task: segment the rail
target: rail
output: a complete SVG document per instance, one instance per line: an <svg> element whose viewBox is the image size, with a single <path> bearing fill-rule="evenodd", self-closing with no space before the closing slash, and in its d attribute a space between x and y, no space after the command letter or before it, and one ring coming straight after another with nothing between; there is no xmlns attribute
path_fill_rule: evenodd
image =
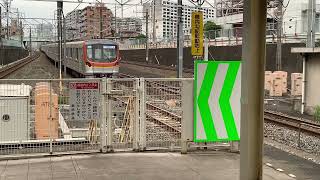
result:
<svg viewBox="0 0 320 180"><path fill-rule="evenodd" d="M145 114L154 122L154 123L166 126L166 127L172 131L176 132L181 133L181 121L182 117L179 115L175 114L175 113L160 107L157 105L150 102L150 99L147 103L146 101L146 107L149 112ZM152 89L159 93L163 92L174 95L179 95L177 94L181 93L179 88L177 87L170 86L162 83L156 82L152 82L148 84L147 83L147 88ZM134 76L122 73L120 73L117 75L121 78L134 78ZM154 100L156 99L151 99Z"/></svg>
<svg viewBox="0 0 320 180"><path fill-rule="evenodd" d="M2 79L6 77L14 72L15 72L24 66L31 62L40 57L40 53L38 52L33 53L35 54L31 54L27 57L19 60L11 64L0 69L0 79Z"/></svg>
<svg viewBox="0 0 320 180"><path fill-rule="evenodd" d="M264 116L265 114L264 119L267 121L275 123L282 125L299 130L299 131L303 131L307 133L310 133L317 136L320 136L320 123L315 122L310 120L305 119L291 116L278 112L269 111L265 111Z"/></svg>

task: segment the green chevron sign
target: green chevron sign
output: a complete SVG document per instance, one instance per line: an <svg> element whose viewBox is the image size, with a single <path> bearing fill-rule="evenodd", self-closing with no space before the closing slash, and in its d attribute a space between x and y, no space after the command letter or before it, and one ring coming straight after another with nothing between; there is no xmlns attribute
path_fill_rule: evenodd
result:
<svg viewBox="0 0 320 180"><path fill-rule="evenodd" d="M194 98L194 142L207 142L230 141L236 141L240 140L240 107L241 85L241 61L195 61L195 80L194 87L195 85Z"/></svg>

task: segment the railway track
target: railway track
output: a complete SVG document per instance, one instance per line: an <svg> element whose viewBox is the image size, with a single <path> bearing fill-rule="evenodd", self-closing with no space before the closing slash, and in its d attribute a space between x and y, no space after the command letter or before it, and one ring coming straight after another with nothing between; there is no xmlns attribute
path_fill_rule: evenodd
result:
<svg viewBox="0 0 320 180"><path fill-rule="evenodd" d="M154 64L150 64L142 62L125 61L124 61L121 61L121 63L128 64L136 65L141 66L152 68L155 68L165 70L169 70L176 71L176 68L171 66L163 65ZM195 71L192 69L184 68L183 72L184 71L186 73L192 73Z"/></svg>
<svg viewBox="0 0 320 180"><path fill-rule="evenodd" d="M152 103L149 99L146 105L146 114L147 120L151 121L159 125L165 129L171 131L169 132L174 132L181 133L181 116L174 113L161 107L157 104ZM165 96L175 96L179 94L180 94L180 89L179 87L171 86L168 85L160 82L146 82L146 87L151 91L149 92L153 91L151 96L156 96L160 95ZM136 77L126 74L120 73L117 75L121 78L134 78ZM164 100L155 99L158 101L161 101L164 105Z"/></svg>
<svg viewBox="0 0 320 180"><path fill-rule="evenodd" d="M146 106L147 110L148 110L146 114L148 120L152 121L162 126L166 126L165 130L166 129L170 129L170 131L181 133L181 121L182 117L174 113L164 109L158 106L154 105L150 103L147 103Z"/></svg>
<svg viewBox="0 0 320 180"><path fill-rule="evenodd" d="M292 128L296 130L301 131L315 135L320 137L320 123L315 122L310 120L300 118L287 115L282 113L270 111L265 111L264 116L265 121L270 122L271 122L282 125L287 127Z"/></svg>
<svg viewBox="0 0 320 180"><path fill-rule="evenodd" d="M320 123L309 120L296 117L287 115L279 112L275 112L266 110L264 113L264 120L267 122L272 122L298 131L302 131L308 133L318 136L320 136ZM181 132L181 116L167 110L149 102L146 105L148 111L152 111L146 115L151 119L157 124L167 126L167 128L175 132ZM180 89L177 87L172 87L165 84L157 83L150 83L146 85L148 89L149 88L159 92L163 92L170 95L177 95L180 93ZM122 74L122 77L131 78L134 76ZM163 67L166 69L170 69L170 67ZM158 65L149 65L152 66L160 66Z"/></svg>
<svg viewBox="0 0 320 180"><path fill-rule="evenodd" d="M17 61L5 67L0 69L0 79L2 79L6 77L16 71L23 67L27 64L31 62L40 57L40 53L38 52L33 53L35 54L30 55L27 57Z"/></svg>

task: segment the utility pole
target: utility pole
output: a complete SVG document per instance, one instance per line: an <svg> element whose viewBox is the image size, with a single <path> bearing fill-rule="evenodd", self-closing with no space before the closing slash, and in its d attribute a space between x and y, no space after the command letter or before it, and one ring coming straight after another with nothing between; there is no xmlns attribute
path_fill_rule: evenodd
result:
<svg viewBox="0 0 320 180"><path fill-rule="evenodd" d="M307 42L307 47L311 48L315 47L315 12L316 4L316 0L309 0L308 7L308 25Z"/></svg>
<svg viewBox="0 0 320 180"><path fill-rule="evenodd" d="M7 4L6 9L6 19L7 23L6 21L7 25L7 29L6 27L7 30L6 31L7 39L9 39L9 2L7 2L6 6Z"/></svg>
<svg viewBox="0 0 320 180"><path fill-rule="evenodd" d="M155 13L156 7L156 0L153 0L153 43L156 43L156 16L155 18L156 15L156 11Z"/></svg>
<svg viewBox="0 0 320 180"><path fill-rule="evenodd" d="M66 19L67 18L63 17L63 36L64 44L63 59L64 73L65 78L66 76L66 72L67 74L66 69Z"/></svg>
<svg viewBox="0 0 320 180"><path fill-rule="evenodd" d="M19 28L20 38L20 42L22 48L23 46L23 37L22 33L23 35L22 31L23 33L22 22L20 19L20 15L18 10L17 15L18 15L17 26L19 27L18 30Z"/></svg>
<svg viewBox="0 0 320 180"><path fill-rule="evenodd" d="M277 43L276 60L276 69L279 71L283 70L282 69L282 32L283 14L283 0L278 0L278 12L277 31Z"/></svg>
<svg viewBox="0 0 320 180"><path fill-rule="evenodd" d="M20 22L20 37L21 43L21 47L23 47L23 27L21 19Z"/></svg>
<svg viewBox="0 0 320 180"><path fill-rule="evenodd" d="M59 66L59 77L60 81L62 78L62 15L63 7L63 3L62 1L58 1L57 4L57 15L58 25L57 29L58 33L58 50ZM60 82L60 90L62 90L61 87L62 89L61 82L61 81Z"/></svg>
<svg viewBox="0 0 320 180"><path fill-rule="evenodd" d="M146 13L146 62L149 63L149 32L148 34L149 26L148 28L149 22L148 24L149 18L149 10L147 10Z"/></svg>
<svg viewBox="0 0 320 180"><path fill-rule="evenodd" d="M123 4L122 0L121 1L121 17L123 20L123 8L124 4Z"/></svg>
<svg viewBox="0 0 320 180"><path fill-rule="evenodd" d="M2 44L2 9L0 5L0 47Z"/></svg>
<svg viewBox="0 0 320 180"><path fill-rule="evenodd" d="M178 0L178 10L177 27L177 62L177 67L176 65L177 71L177 78L182 78L183 66L183 50L184 46L183 41L184 43L183 32L183 27L182 10L182 0Z"/></svg>
<svg viewBox="0 0 320 180"><path fill-rule="evenodd" d="M29 35L29 43L30 53L32 53L32 32L30 31L32 31L30 26Z"/></svg>
<svg viewBox="0 0 320 180"><path fill-rule="evenodd" d="M102 2L100 5L100 39L103 39L103 17L102 6Z"/></svg>
<svg viewBox="0 0 320 180"><path fill-rule="evenodd" d="M117 7L115 4L115 35L113 36L117 37Z"/></svg>
<svg viewBox="0 0 320 180"><path fill-rule="evenodd" d="M2 9L0 5L0 49L2 49L2 14L1 16L2 13ZM3 58L1 58L1 66L3 66Z"/></svg>

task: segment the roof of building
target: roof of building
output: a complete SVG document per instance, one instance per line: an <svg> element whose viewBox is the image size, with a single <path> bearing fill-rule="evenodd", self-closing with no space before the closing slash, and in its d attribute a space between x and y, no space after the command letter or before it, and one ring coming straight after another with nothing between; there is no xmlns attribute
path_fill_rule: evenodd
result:
<svg viewBox="0 0 320 180"><path fill-rule="evenodd" d="M291 48L291 53L320 53L320 47L312 48L301 47L297 47L295 48Z"/></svg>
<svg viewBox="0 0 320 180"><path fill-rule="evenodd" d="M30 95L32 88L31 86L23 84L19 85L9 84L0 84L0 96L3 97L26 97L30 96Z"/></svg>

